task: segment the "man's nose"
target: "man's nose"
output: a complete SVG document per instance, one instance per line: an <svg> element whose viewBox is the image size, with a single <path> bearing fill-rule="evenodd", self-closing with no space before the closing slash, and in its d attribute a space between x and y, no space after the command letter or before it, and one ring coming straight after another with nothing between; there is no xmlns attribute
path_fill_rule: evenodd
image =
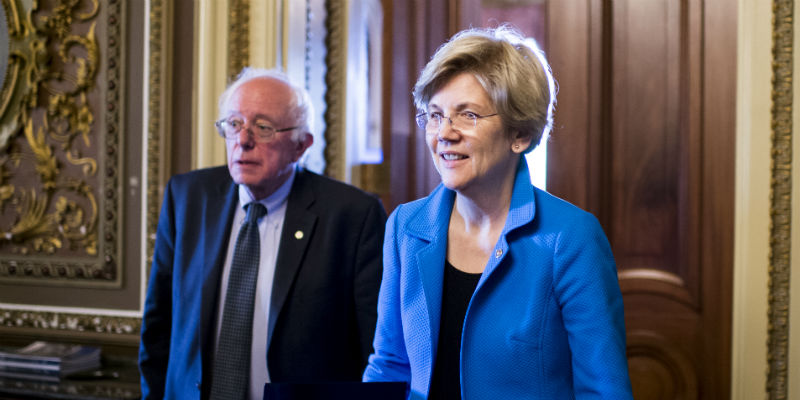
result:
<svg viewBox="0 0 800 400"><path fill-rule="evenodd" d="M243 126L237 134L237 141L241 146L246 147L252 147L255 142L253 136L250 131L250 130L247 126Z"/></svg>

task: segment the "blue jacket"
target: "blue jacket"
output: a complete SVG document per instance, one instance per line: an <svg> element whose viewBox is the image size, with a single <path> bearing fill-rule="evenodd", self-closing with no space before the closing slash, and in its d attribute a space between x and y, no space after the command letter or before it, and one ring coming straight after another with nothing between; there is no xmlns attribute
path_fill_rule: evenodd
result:
<svg viewBox="0 0 800 400"><path fill-rule="evenodd" d="M592 215L531 185L527 166L523 159L518 169L506 224L470 301L463 326L460 367L462 399L632 399L627 367L623 304L611 249L599 223ZM378 304L378 323L374 343L374 352L364 373L364 381L405 381L410 383L410 399L427 399L437 349L448 226L456 193L439 185L428 197L397 207L388 220L384 246L384 269Z"/></svg>

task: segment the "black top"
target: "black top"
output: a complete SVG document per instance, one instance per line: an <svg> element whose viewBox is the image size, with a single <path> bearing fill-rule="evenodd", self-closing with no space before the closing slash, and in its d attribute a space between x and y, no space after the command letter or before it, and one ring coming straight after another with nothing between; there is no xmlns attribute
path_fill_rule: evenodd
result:
<svg viewBox="0 0 800 400"><path fill-rule="evenodd" d="M437 351L429 395L429 399L461 399L460 373L460 351L463 325L467 309L471 298L481 277L481 273L468 273L457 269L446 260L443 285L440 327Z"/></svg>

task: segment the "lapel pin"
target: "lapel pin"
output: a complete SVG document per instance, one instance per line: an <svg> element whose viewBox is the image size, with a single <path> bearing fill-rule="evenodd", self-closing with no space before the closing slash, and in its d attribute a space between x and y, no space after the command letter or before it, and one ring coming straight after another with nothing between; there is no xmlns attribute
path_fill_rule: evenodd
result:
<svg viewBox="0 0 800 400"><path fill-rule="evenodd" d="M295 232L294 237L298 240L302 239L304 237L304 233L301 231L299 230Z"/></svg>

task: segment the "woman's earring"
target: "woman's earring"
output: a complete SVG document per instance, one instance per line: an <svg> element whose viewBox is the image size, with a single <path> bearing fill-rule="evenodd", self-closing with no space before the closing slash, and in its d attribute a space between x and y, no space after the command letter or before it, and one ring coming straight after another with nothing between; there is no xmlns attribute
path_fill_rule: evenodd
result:
<svg viewBox="0 0 800 400"><path fill-rule="evenodd" d="M520 146L519 144L515 144L514 147L515 150L519 150Z"/></svg>

